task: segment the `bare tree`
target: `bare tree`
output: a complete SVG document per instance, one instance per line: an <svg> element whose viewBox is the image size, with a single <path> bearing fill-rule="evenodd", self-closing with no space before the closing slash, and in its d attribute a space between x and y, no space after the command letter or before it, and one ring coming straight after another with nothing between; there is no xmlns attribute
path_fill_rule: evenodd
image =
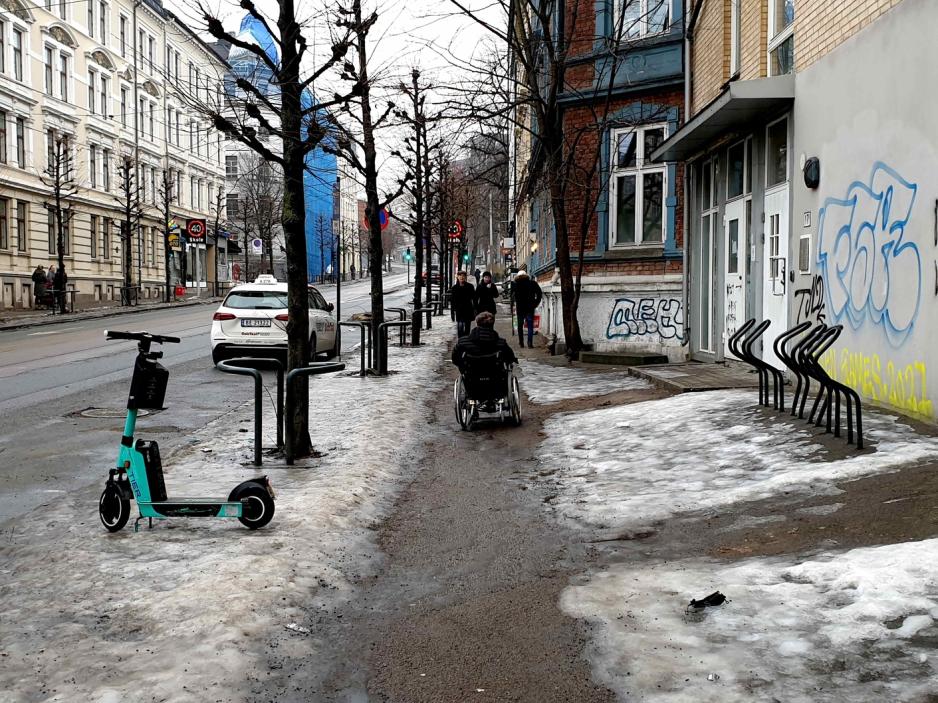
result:
<svg viewBox="0 0 938 703"><path fill-rule="evenodd" d="M531 155L522 189L527 198L543 193L548 203L556 245L555 255L561 291L563 326L568 355L574 357L583 347L577 312L579 303L585 245L596 208L604 188L599 167L604 136L611 127L629 126L612 120L615 77L619 66L628 59L628 41L635 28L661 10L663 2L650 2L645 15L638 11L638 3L618 2L612 37L598 37L582 28L595 18L594 3L578 0L563 6L539 0L497 0L496 6L503 13L497 22L489 21L496 9L476 10L465 0L449 0L462 14L472 19L508 48L508 54L495 50L483 62L462 67L475 73L475 88L469 87L457 102L466 115L478 120L493 120L525 132L531 140ZM574 125L564 119L566 105L572 101L589 115ZM587 55L597 67L594 73L571 69ZM576 248L576 271L570 256ZM562 11L563 22L556 21Z"/></svg>
<svg viewBox="0 0 938 703"><path fill-rule="evenodd" d="M238 36L226 30L221 20L203 2L198 5L210 35L256 57L257 65L270 75L270 80L263 83L241 76L236 79L238 95L228 95L223 105L204 103L198 106L213 122L215 127L243 144L267 161L280 166L284 180L281 219L286 247L288 298L288 370L306 366L311 354L308 309L304 178L306 157L326 139L329 127L322 122L326 111L347 101L351 95L333 95L330 99L317 101L309 89L313 82L341 63L350 46L348 35L333 35L330 55L321 64L308 71L302 69L310 47L297 16L295 0L280 0L274 27L251 0L242 0L240 5L270 36L279 56L272 56L268 46ZM288 420L287 453L293 457L309 455L311 448L308 426L309 410L308 385L304 382L297 387L295 412ZM261 131L279 139L283 149L274 149L262 138ZM271 98L268 87L275 85L279 101ZM361 90L357 82L351 91Z"/></svg>
<svg viewBox="0 0 938 703"><path fill-rule="evenodd" d="M49 161L41 177L41 181L51 192L51 200L46 202L46 208L52 215L52 224L55 230L57 269L53 283L55 299L54 304L59 307L61 313L66 313L66 296L64 292L66 276L64 258L68 244L68 234L74 213L72 201L78 191L74 163L74 155L67 136L57 134L50 146Z"/></svg>
<svg viewBox="0 0 938 703"><path fill-rule="evenodd" d="M239 177L235 187L239 197L239 207L244 209L244 218L249 218L257 237L262 240L262 250L260 268L262 272L273 268L275 245L280 248L282 237L281 214L283 206L283 178L279 166L270 164L256 154L251 153L239 161Z"/></svg>
<svg viewBox="0 0 938 703"><path fill-rule="evenodd" d="M161 173L161 179L158 186L158 205L162 213L163 229L164 268L165 290L164 299L167 303L174 299L175 295L171 282L171 261L172 247L171 238L174 234L171 230L171 208L177 194L175 193L176 183L173 173L167 169L163 169Z"/></svg>
<svg viewBox="0 0 938 703"><path fill-rule="evenodd" d="M125 154L117 166L117 193L115 197L120 209L122 217L120 224L120 239L122 244L123 282L121 298L124 305L132 304L135 299L133 283L133 238L139 227L144 214L143 209L142 185L138 183L138 168L129 154Z"/></svg>

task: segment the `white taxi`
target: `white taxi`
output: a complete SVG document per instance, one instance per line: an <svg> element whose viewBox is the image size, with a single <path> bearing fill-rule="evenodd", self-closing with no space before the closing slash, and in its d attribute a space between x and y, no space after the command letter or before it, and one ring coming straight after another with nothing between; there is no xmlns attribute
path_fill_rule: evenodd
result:
<svg viewBox="0 0 938 703"><path fill-rule="evenodd" d="M230 291L213 316L211 332L212 358L215 364L226 358L285 354L287 346L286 326L288 321L287 284L269 275L261 275L253 283L236 286ZM324 354L331 359L338 354L333 303L327 303L318 290L309 285L309 324L312 355Z"/></svg>

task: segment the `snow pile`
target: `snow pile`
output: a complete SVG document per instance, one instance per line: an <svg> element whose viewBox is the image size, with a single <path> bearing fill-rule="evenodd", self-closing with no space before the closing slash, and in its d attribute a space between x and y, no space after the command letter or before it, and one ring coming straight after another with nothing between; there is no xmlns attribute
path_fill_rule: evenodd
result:
<svg viewBox="0 0 938 703"><path fill-rule="evenodd" d="M131 525L115 535L107 534L97 519L97 499L114 455L101 458L100 486L24 517L10 541L0 547L0 594L4 603L3 626L0 630L0 688L10 700L63 701L171 700L176 701L245 700L242 688L254 681L261 688L270 668L267 657L315 657L317 645L314 608L327 609L351 595L349 580L368 570L367 560L375 554L371 529L383 519L400 480L418 465L419 442L426 438L425 403L438 388L443 332L424 333L427 345L417 349L390 349L390 377L365 379L344 375L314 376L310 382L312 441L324 456L291 468L254 469L244 465L252 458L253 409L250 403L193 435L193 446L164 462L169 495L224 496L240 481L267 472L277 494L276 513L270 526L252 533L235 520L171 519L134 534ZM277 640L292 622L311 629L313 634L265 652L265 643ZM218 376L238 394L250 395L248 380ZM265 447L274 445L273 411L267 406ZM146 423L141 421L137 435L146 438ZM265 458L265 462L282 464L282 459Z"/></svg>
<svg viewBox="0 0 938 703"><path fill-rule="evenodd" d="M549 475L560 491L553 503L562 513L596 527L644 525L686 511L718 509L737 502L763 499L789 491L817 491L828 488L834 481L882 472L894 467L934 457L938 449L938 438L920 435L895 417L864 408L865 441L877 445L873 453L859 454L845 448L845 458L831 459L816 437L818 430L801 420L760 410L754 392L723 391L680 395L659 400L606 408L589 412L554 416L543 425L546 438L540 447L541 475Z"/></svg>
<svg viewBox="0 0 938 703"><path fill-rule="evenodd" d="M561 605L570 615L589 619L597 625L594 662L598 676L624 699L660 703L723 703L773 700L810 703L845 701L922 701L938 694L938 661L933 646L938 633L938 539L828 554L800 564L779 559L751 559L729 567L706 561L682 561L643 568L625 564L592 576L586 584L565 590ZM729 602L695 617L684 615L686 603L718 589L728 596Z"/></svg>
<svg viewBox="0 0 938 703"><path fill-rule="evenodd" d="M570 399L599 395L628 390L643 390L652 387L647 381L629 375L625 372L588 372L582 369L573 367L561 367L523 360L521 366L523 374L519 380L522 388L532 402L539 404L548 404Z"/></svg>

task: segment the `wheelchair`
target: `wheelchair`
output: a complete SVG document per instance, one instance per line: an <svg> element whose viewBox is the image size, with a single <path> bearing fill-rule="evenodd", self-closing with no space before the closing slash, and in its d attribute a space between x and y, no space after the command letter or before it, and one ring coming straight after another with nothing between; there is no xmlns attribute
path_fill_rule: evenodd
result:
<svg viewBox="0 0 938 703"><path fill-rule="evenodd" d="M480 413L486 413L492 416L497 415L500 421L506 420L514 426L519 426L522 421L522 414L520 389L514 366L503 363L498 354L476 355L465 354L462 359L463 367L454 387L454 406L456 417L463 430L471 431L474 425L480 418Z"/></svg>

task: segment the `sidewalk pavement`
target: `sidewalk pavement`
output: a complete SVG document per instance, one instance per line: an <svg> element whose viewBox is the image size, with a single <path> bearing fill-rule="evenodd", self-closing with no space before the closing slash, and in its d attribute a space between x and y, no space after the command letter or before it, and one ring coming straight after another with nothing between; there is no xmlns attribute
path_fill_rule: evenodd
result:
<svg viewBox="0 0 938 703"><path fill-rule="evenodd" d="M50 311L25 310L17 311L4 311L0 317L0 331L20 329L28 327L67 323L90 319L106 318L129 313L141 312L164 309L209 304L217 304L222 298L221 297L190 298L181 301L140 304L136 306L105 306L87 309L65 314L54 314Z"/></svg>

